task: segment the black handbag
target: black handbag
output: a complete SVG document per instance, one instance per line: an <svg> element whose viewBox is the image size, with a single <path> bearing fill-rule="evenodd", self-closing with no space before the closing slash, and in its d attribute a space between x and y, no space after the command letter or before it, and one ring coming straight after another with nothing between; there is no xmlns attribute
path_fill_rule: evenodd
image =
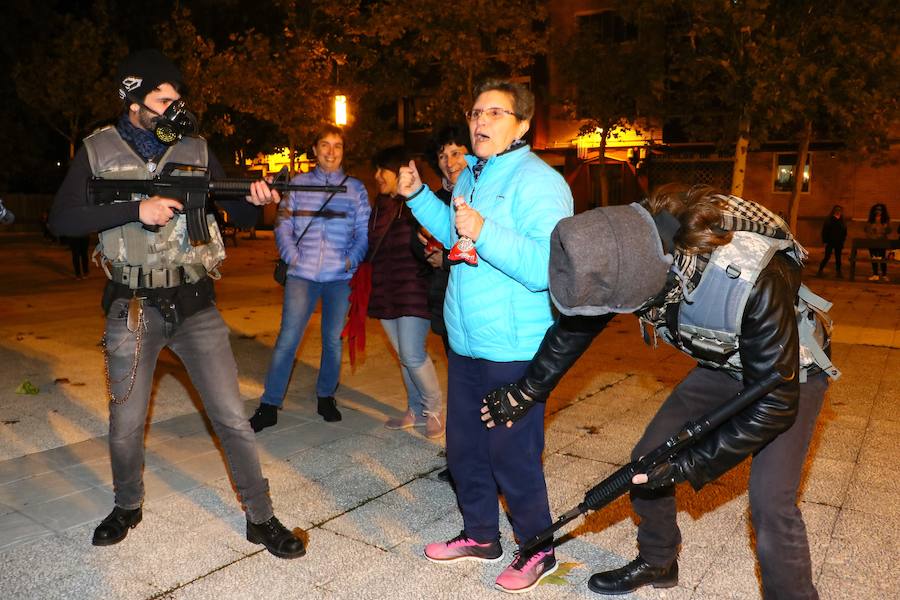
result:
<svg viewBox="0 0 900 600"><path fill-rule="evenodd" d="M273 276L274 280L280 285L283 286L286 284L288 265L285 261L279 258L276 262L274 269Z"/></svg>
<svg viewBox="0 0 900 600"><path fill-rule="evenodd" d="M274 268L273 275L274 280L281 286L286 285L288 265L283 259L279 258L276 263ZM308 230L312 222L315 217L321 215L328 204L334 196L336 192L332 192L322 205L312 217L306 227L298 238L296 244L298 245ZM349 177L347 174L339 185L344 185Z"/></svg>

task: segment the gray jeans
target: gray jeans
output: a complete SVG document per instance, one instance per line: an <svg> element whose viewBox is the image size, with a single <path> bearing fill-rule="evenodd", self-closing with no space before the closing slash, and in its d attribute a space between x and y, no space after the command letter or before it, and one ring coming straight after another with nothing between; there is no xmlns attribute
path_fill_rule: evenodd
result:
<svg viewBox="0 0 900 600"><path fill-rule="evenodd" d="M116 505L125 509L139 508L143 502L144 433L154 372L159 353L167 346L180 358L200 396L214 430L221 443L231 475L249 519L256 524L273 517L268 481L262 476L254 434L251 429L238 390L237 368L230 345L227 327L215 306L205 309L187 318L177 326L165 322L157 308L147 307L143 311L146 328L143 332L138 363L134 373L133 388L126 402L120 404L110 403L109 443ZM106 322L106 339L110 388L116 398L124 397L130 384L136 345L136 335L127 329L125 316L128 301L120 298L111 305Z"/></svg>
<svg viewBox="0 0 900 600"><path fill-rule="evenodd" d="M813 430L827 387L827 376L819 373L800 386L799 410L794 424L756 453L752 458L749 486L751 517L756 537L756 549L761 571L763 594L767 600L782 599L815 600L818 596L812 581L811 563L806 529L796 500L803 467ZM687 421L695 419L713 410L744 386L722 372L696 367L673 391L652 420L632 453L635 458L644 454L661 444ZM651 565L665 566L675 560L681 539L676 520L676 504L673 490L667 493L642 497L632 493L632 507L639 517L638 544L641 556Z"/></svg>

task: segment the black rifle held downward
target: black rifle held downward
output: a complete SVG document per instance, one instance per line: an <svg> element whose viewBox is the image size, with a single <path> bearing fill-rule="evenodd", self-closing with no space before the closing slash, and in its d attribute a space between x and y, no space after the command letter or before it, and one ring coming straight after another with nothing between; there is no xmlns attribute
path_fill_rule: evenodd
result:
<svg viewBox="0 0 900 600"><path fill-rule="evenodd" d="M245 196L250 194L250 187L255 179L227 179L211 180L208 172L191 166L169 163L154 179L142 180L123 180L92 178L88 181L88 200L94 204L106 204L118 202L129 202L146 197L158 196L175 199L182 203L187 220L188 233L192 244L208 244L210 237L206 217L207 200L210 193L219 196ZM332 193L344 193L347 185L295 185L287 182L287 171L285 167L274 182L268 184L270 188L283 193L295 191ZM175 169L186 174L174 174ZM145 227L152 230L150 225Z"/></svg>
<svg viewBox="0 0 900 600"><path fill-rule="evenodd" d="M520 551L523 556L527 556L533 552L547 545L555 532L571 521L590 510L599 510L630 490L633 486L632 479L635 475L651 472L656 466L672 460L682 451L694 445L707 434L751 404L760 400L785 381L792 379L793 375L786 378L774 371L766 378L742 390L716 410L695 421L687 422L681 430L646 455L621 467L586 493L583 501L576 507L561 515L552 525L523 544Z"/></svg>

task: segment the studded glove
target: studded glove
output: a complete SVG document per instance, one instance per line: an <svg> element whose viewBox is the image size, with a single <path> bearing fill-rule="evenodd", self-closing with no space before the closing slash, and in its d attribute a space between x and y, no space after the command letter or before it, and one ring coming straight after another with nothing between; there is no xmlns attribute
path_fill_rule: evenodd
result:
<svg viewBox="0 0 900 600"><path fill-rule="evenodd" d="M656 466L647 473L648 481L643 484L639 484L639 487L648 490L657 490L673 486L686 480L679 463L665 462Z"/></svg>
<svg viewBox="0 0 900 600"><path fill-rule="evenodd" d="M488 393L483 401L487 406L491 419L486 421L487 424L504 425L508 422L514 422L520 420L537 402L524 394L517 383L513 383L495 389Z"/></svg>

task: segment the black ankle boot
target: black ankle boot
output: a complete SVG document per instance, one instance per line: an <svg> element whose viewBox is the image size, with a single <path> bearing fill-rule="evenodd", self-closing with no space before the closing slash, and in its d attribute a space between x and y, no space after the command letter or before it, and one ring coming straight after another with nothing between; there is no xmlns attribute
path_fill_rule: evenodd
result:
<svg viewBox="0 0 900 600"><path fill-rule="evenodd" d="M116 506L113 510L98 526L95 530L93 535L92 544L96 546L107 546L116 544L124 540L128 533L129 529L136 527L142 520L142 509L140 508L129 510Z"/></svg>
<svg viewBox="0 0 900 600"><path fill-rule="evenodd" d="M278 408L276 406L263 403L262 402L250 419L249 418L250 425L254 432L258 432L266 428L277 424L277 412Z"/></svg>
<svg viewBox="0 0 900 600"><path fill-rule="evenodd" d="M283 526L275 516L260 524L254 524L247 520L247 539L252 543L264 545L269 552L278 557L288 559L300 557L305 554L304 543L289 530Z"/></svg>
<svg viewBox="0 0 900 600"><path fill-rule="evenodd" d="M621 568L592 575L588 582L589 589L596 593L610 595L620 595L628 593L646 585L651 585L655 588L668 588L676 586L678 582L678 571L677 560L667 567L652 567L639 555L635 560Z"/></svg>
<svg viewBox="0 0 900 600"><path fill-rule="evenodd" d="M319 415L321 415L326 422L334 422L342 420L342 416L336 405L336 399L332 396L327 397L318 397L318 404L317 411Z"/></svg>

